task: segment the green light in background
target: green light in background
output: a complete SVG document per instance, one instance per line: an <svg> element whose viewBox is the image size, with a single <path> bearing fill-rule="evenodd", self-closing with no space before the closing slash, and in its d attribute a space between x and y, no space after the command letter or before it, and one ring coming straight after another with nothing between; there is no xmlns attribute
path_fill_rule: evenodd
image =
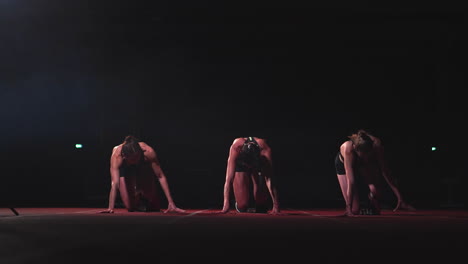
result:
<svg viewBox="0 0 468 264"><path fill-rule="evenodd" d="M432 147L431 149L432 151L436 151L438 149L436 147Z"/></svg>
<svg viewBox="0 0 468 264"><path fill-rule="evenodd" d="M83 145L81 144L75 144L75 148L79 149L83 147Z"/></svg>

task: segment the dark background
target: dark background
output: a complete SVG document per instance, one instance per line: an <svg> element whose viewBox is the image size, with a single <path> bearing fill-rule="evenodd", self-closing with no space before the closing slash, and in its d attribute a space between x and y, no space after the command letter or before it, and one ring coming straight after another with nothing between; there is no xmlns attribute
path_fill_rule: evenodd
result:
<svg viewBox="0 0 468 264"><path fill-rule="evenodd" d="M449 2L419 5L374 6L346 1L329 3L236 1L86 1L32 0L14 1L0 0L0 70L1 166L0 199L8 206L89 206L106 207L110 185L109 160L112 148L122 142L126 135L133 134L155 148L168 179L176 204L183 208L221 208L225 169L229 146L235 137L252 136L265 137L272 147L282 206L300 208L344 206L335 173L333 161L339 146L355 129L366 128L383 140L391 167L407 200L417 207L466 206L467 198L464 188L467 176L464 154L466 146L465 57L467 20L465 10ZM394 198L387 188L384 202L390 206L396 205ZM75 149L75 143L83 143L84 149Z"/></svg>

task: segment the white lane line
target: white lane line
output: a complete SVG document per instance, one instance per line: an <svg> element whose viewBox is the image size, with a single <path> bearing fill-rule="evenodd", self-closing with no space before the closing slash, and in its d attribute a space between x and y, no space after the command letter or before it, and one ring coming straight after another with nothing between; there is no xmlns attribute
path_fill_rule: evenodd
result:
<svg viewBox="0 0 468 264"><path fill-rule="evenodd" d="M168 224L172 224L179 221L184 219L187 218L191 217L197 214L210 210L211 209L204 209L206 210L202 210L196 211L187 215L180 216L176 218L175 219L168 222Z"/></svg>
<svg viewBox="0 0 468 264"><path fill-rule="evenodd" d="M324 215L314 214L306 211L298 210L296 211L299 212L308 215L316 217L324 218L328 219L333 220L340 223L345 223L347 224L349 222L341 221L337 218L341 218L344 216L336 215ZM291 209L287 209L290 210L294 211L296 210Z"/></svg>
<svg viewBox="0 0 468 264"><path fill-rule="evenodd" d="M88 214L92 213L93 214L97 214L104 209L90 209L92 210L87 210L71 212L70 211L66 212L60 212L40 213L26 213L19 212L19 215L14 215L12 212L11 215L0 216L0 220L5 219L13 219L31 217L39 217L57 215L77 214ZM55 208L51 208L52 210L56 210Z"/></svg>
<svg viewBox="0 0 468 264"><path fill-rule="evenodd" d="M30 217L40 217L56 215L77 214L99 213L100 209L92 209L94 210L89 210L73 212L63 212L36 214L21 214L21 213L17 216L12 213L11 216L0 216L0 220L7 220L22 219ZM211 209L204 209L206 210L201 210L185 215L179 216L175 216L176 218L175 219L168 222L169 224L174 223L181 220L198 214L207 211Z"/></svg>
<svg viewBox="0 0 468 264"><path fill-rule="evenodd" d="M99 211L100 210L93 209L95 210L90 210L74 212L60 212L48 213L30 214L26 214L19 212L19 215L4 216L0 217L0 220L4 220L8 219L8 220L21 218L32 217L39 217L55 215L75 214L79 214L92 213Z"/></svg>

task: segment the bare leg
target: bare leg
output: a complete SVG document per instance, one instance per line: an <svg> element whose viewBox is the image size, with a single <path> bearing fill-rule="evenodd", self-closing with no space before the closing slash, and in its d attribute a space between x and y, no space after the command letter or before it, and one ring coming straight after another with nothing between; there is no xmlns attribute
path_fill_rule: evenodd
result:
<svg viewBox="0 0 468 264"><path fill-rule="evenodd" d="M247 211L249 203L250 195L250 178L248 173L244 172L236 172L235 175L233 183L233 190L235 198L239 211L243 212Z"/></svg>
<svg viewBox="0 0 468 264"><path fill-rule="evenodd" d="M348 185L346 175L342 174L343 175L337 174L337 176L345 203L348 204L347 197L347 191ZM352 207L351 209L354 214L358 214L360 209L359 206L359 195L357 191L354 191L353 199L352 203Z"/></svg>
<svg viewBox="0 0 468 264"><path fill-rule="evenodd" d="M347 193L347 182L346 175L343 175L337 174L337 176L340 186L342 193L344 199L346 204L348 204Z"/></svg>
<svg viewBox="0 0 468 264"><path fill-rule="evenodd" d="M268 190L266 184L265 179L263 175L259 175L257 174L259 173L255 172L251 174L251 177L253 185L253 191L255 202L256 208L256 212L266 213L267 212Z"/></svg>
<svg viewBox="0 0 468 264"><path fill-rule="evenodd" d="M120 177L120 188L119 193L120 191L120 196L125 206L128 211L134 211L135 209L135 176L131 175L133 176L124 177Z"/></svg>
<svg viewBox="0 0 468 264"><path fill-rule="evenodd" d="M378 180L379 172L378 167L377 167L373 165L366 167L362 168L361 172L366 184L368 185L369 189L368 199L369 199L370 206L372 210L372 214L380 214L379 194L378 189Z"/></svg>
<svg viewBox="0 0 468 264"><path fill-rule="evenodd" d="M140 180L139 183L139 188L140 188L142 192L144 197L148 200L149 204L148 203L148 208L145 209L148 211L160 211L160 200L158 195L157 186L155 180L155 178L151 175L145 175L145 177Z"/></svg>
<svg viewBox="0 0 468 264"><path fill-rule="evenodd" d="M373 184L369 184L370 194L369 192L369 197L371 205L375 211L374 213L376 214L380 214L381 209L380 206L378 198L379 198L379 194L375 185Z"/></svg>

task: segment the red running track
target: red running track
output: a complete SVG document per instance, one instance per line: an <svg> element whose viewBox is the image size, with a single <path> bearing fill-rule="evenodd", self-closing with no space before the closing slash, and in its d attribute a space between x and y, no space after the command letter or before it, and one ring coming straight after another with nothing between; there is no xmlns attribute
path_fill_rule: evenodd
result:
<svg viewBox="0 0 468 264"><path fill-rule="evenodd" d="M182 214L155 212L129 212L118 208L114 214L99 214L100 208L15 208L20 215L16 216L9 208L0 208L0 264L33 263L175 263L198 262L221 263L266 263L270 262L307 263L342 263L348 261L363 263L452 263L465 256L468 243L468 211L456 209L448 210L418 210L414 212L395 212L385 210L377 216L342 217L343 209L284 209L280 215L230 212L226 214L219 214L219 210L201 209L191 209Z"/></svg>

